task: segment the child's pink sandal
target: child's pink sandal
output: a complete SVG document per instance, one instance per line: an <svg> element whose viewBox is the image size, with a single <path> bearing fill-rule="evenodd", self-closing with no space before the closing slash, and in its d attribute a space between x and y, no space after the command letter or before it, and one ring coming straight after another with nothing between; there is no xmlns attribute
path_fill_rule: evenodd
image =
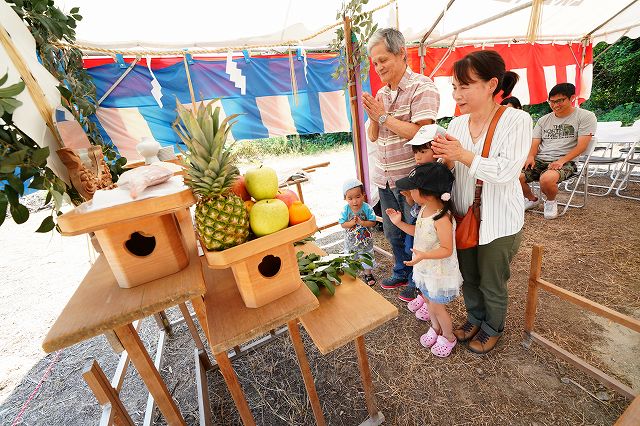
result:
<svg viewBox="0 0 640 426"><path fill-rule="evenodd" d="M409 302L408 302L407 306L410 311L414 313L424 305L424 299L419 294L416 298Z"/></svg>
<svg viewBox="0 0 640 426"><path fill-rule="evenodd" d="M431 347L436 343L438 336L437 332L431 327L430 327L428 331L420 337L420 342L425 348L429 348Z"/></svg>
<svg viewBox="0 0 640 426"><path fill-rule="evenodd" d="M452 350L457 344L457 338L451 343L445 336L439 335L436 342L431 348L431 352L436 356L443 358L447 357L451 354Z"/></svg>
<svg viewBox="0 0 640 426"><path fill-rule="evenodd" d="M423 304L415 313L416 318L423 321L428 321L430 320L430 316L427 305Z"/></svg>

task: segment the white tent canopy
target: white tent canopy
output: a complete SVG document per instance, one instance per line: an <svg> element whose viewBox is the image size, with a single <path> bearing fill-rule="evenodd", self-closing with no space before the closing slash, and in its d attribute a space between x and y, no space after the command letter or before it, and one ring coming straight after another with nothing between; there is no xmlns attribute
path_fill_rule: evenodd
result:
<svg viewBox="0 0 640 426"><path fill-rule="evenodd" d="M336 14L343 0L235 0L231 2L215 2L208 0L185 0L178 2L166 0L150 1L113 0L106 2L91 0L56 0L56 4L67 12L72 7L78 6L83 17L77 28L77 44L116 48L188 48L192 47L231 48L248 45L295 44L305 47L326 47L333 37L334 30L327 31L309 40L304 39L337 22ZM472 27L458 35L457 45L514 40L522 41L526 35L532 9L530 0L397 0L374 13L374 21L382 27L394 26L398 23L408 42L419 42L451 2L450 6L426 42L438 40L440 45L449 45L460 29ZM539 41L557 42L578 41L590 34L594 43L605 41L611 43L624 35L635 38L640 35L640 0L546 0L543 5L538 34ZM370 0L362 9L367 11L386 4L389 0ZM517 8L522 10L497 18L491 19ZM487 20L484 25L473 27L476 23Z"/></svg>

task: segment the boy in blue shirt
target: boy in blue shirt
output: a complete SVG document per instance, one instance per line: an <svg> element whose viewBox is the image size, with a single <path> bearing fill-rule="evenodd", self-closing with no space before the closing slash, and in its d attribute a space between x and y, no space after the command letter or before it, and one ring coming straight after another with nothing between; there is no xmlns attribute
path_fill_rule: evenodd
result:
<svg viewBox="0 0 640 426"><path fill-rule="evenodd" d="M376 217L374 212L370 205L364 201L365 197L364 186L358 179L349 179L343 183L343 192L344 198L347 203L344 207L338 221L345 231L344 244L345 252L358 254L363 253L368 253L373 257L373 240L370 228L376 226ZM374 286L376 282L370 266L363 264L364 270L364 281L370 286Z"/></svg>

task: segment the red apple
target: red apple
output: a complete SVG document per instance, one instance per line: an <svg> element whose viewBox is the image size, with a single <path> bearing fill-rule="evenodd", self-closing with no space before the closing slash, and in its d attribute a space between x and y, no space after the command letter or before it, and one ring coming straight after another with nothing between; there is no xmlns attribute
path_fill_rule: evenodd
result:
<svg viewBox="0 0 640 426"><path fill-rule="evenodd" d="M243 202L251 199L251 197L248 192L246 188L244 176L240 175L234 182L231 187L231 190L237 195L242 198Z"/></svg>
<svg viewBox="0 0 640 426"><path fill-rule="evenodd" d="M300 201L298 196L297 193L289 189L279 189L277 194L276 194L275 198L278 199L282 200L286 204L288 208L296 201Z"/></svg>

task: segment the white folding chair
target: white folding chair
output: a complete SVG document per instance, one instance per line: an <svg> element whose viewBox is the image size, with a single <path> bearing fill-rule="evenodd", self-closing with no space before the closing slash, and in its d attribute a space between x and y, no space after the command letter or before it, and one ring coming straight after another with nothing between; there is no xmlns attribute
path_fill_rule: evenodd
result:
<svg viewBox="0 0 640 426"><path fill-rule="evenodd" d="M640 141L635 143L630 147L626 161L625 166L625 172L624 176L621 180L619 185L615 192L617 196L629 199L640 200L640 197L621 194L628 186L630 182L640 183L640 180L636 179L631 179L633 171L635 167L640 166ZM638 121L633 125L639 123L640 121Z"/></svg>
<svg viewBox="0 0 640 426"><path fill-rule="evenodd" d="M613 128L611 127L599 128L596 133L595 137L599 143L608 143L611 147L610 155L592 155L589 162L590 166L598 168L602 166L606 166L611 169L610 177L611 183L607 185L589 184L588 188L590 195L599 196L606 196L612 192L622 177L627 159L630 157L631 152L620 152L621 149L629 146L635 144L640 137L640 126L636 127L631 126L629 127ZM564 188L568 190L568 185Z"/></svg>
<svg viewBox="0 0 640 426"><path fill-rule="evenodd" d="M587 147L584 154L576 161L578 170L577 170L576 174L564 182L558 183L559 187L564 184L565 189L570 193L566 202L562 202L558 201L558 205L565 207L558 213L558 217L564 215L567 211L569 207L576 208L582 208L586 206L587 202L588 193L587 189L589 184L588 182L589 176L588 172L591 158L596 146L597 142L596 138L592 138ZM574 197L577 193L583 194L583 199L581 204L572 204ZM586 190L580 191L577 190L581 180L584 180L583 187ZM537 190L539 198L542 196L538 182L536 182ZM535 213L543 213L543 210L530 210ZM572 189L569 188L572 184Z"/></svg>
<svg viewBox="0 0 640 426"><path fill-rule="evenodd" d="M592 137L592 138L588 145L584 155L577 161L578 169L577 173L572 177L565 181L565 189L571 193L566 203L558 202L559 206L560 205L565 207L559 215L560 216L565 214L569 207L578 208L582 208L586 206L587 202L588 193L587 189L589 185L588 181L589 177L588 171L597 143L597 139ZM582 204L571 204L575 194L580 193L577 189L581 179L584 179L584 187ZM569 189L572 183L574 188Z"/></svg>
<svg viewBox="0 0 640 426"><path fill-rule="evenodd" d="M597 126L596 135L599 131L601 134L611 129L616 129L622 127L622 121L610 121L608 122L597 122ZM609 157L613 157L613 145L609 143L605 143L603 144L597 144L593 151L604 151L604 155L601 156L605 158L608 151ZM601 170L601 167L597 166L592 168L590 171L590 176L611 174L611 165L607 164L606 170Z"/></svg>

